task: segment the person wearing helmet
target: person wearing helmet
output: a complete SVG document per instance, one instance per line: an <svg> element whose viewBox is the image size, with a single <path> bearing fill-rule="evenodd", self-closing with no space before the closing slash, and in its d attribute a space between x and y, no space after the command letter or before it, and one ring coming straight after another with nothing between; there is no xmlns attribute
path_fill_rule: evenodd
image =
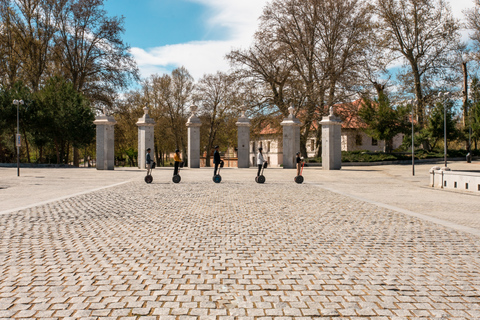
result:
<svg viewBox="0 0 480 320"><path fill-rule="evenodd" d="M261 171L263 166L266 161L263 156L262 150L264 149L261 147L259 148L258 149L257 160L257 164L258 168L257 177L260 176Z"/></svg>
<svg viewBox="0 0 480 320"><path fill-rule="evenodd" d="M178 175L179 167L180 166L182 159L181 161L180 150L178 149L175 150L174 159L174 171L173 175L175 176Z"/></svg>

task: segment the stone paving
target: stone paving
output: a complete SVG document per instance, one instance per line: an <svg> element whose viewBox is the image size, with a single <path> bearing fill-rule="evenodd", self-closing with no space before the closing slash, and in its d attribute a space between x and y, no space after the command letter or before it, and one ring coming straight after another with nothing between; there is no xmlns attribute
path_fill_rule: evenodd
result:
<svg viewBox="0 0 480 320"><path fill-rule="evenodd" d="M248 180L226 180L218 185L208 180L196 178L177 184L155 181L150 185L136 181L0 215L0 318L74 319L239 319L480 319L480 237L456 230L329 191L316 184L295 185L292 181L268 180L264 186Z"/></svg>

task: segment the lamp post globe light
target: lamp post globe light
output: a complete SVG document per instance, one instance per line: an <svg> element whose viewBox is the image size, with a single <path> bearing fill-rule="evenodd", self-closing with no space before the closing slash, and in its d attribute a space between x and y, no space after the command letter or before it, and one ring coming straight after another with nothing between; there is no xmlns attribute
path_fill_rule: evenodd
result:
<svg viewBox="0 0 480 320"><path fill-rule="evenodd" d="M444 108L444 167L447 168L447 138L446 119L446 108L447 110L446 104L447 98L448 100L451 96L451 93L449 92L443 92L445 93L440 92L438 95L439 98L442 99Z"/></svg>
<svg viewBox="0 0 480 320"><path fill-rule="evenodd" d="M415 176L415 167L414 150L415 146L414 145L414 108L417 104L417 100L416 99L414 100L408 100L407 103L411 105L412 109L411 110L411 122L412 134L411 132L412 138L411 146L412 160L412 176Z"/></svg>
<svg viewBox="0 0 480 320"><path fill-rule="evenodd" d="M21 137L19 131L19 107L20 103L21 105L25 104L23 100L15 100L17 99L13 100L13 104L16 105L17 109L17 132L15 142L16 140L17 154L17 176L20 176L20 165L19 156L21 141Z"/></svg>

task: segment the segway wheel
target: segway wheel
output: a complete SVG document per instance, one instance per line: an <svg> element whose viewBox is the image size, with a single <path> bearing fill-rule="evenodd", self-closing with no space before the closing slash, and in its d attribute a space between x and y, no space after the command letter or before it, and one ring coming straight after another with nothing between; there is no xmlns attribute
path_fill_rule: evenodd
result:
<svg viewBox="0 0 480 320"><path fill-rule="evenodd" d="M258 182L258 176L255 177L255 182L259 183Z"/></svg>
<svg viewBox="0 0 480 320"><path fill-rule="evenodd" d="M145 177L145 182L149 184L152 183L153 179L152 175L148 175L146 176Z"/></svg>
<svg viewBox="0 0 480 320"><path fill-rule="evenodd" d="M264 183L266 179L265 180L265 176L261 175L259 176L258 176L256 180L257 180L257 183L261 183L262 185Z"/></svg>
<svg viewBox="0 0 480 320"><path fill-rule="evenodd" d="M213 177L213 181L216 183L220 183L222 179L220 175L216 175Z"/></svg>
<svg viewBox="0 0 480 320"><path fill-rule="evenodd" d="M174 175L172 179L173 182L175 183L179 183L181 180L181 176L179 175Z"/></svg>
<svg viewBox="0 0 480 320"><path fill-rule="evenodd" d="M304 177L300 175L298 177L297 175L294 179L294 181L298 184L299 184L303 183L304 179Z"/></svg>

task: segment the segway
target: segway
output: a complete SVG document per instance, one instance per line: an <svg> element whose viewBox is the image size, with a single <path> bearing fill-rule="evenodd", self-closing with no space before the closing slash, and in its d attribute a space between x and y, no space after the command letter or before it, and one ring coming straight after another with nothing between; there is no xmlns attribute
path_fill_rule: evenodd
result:
<svg viewBox="0 0 480 320"><path fill-rule="evenodd" d="M173 176L172 181L175 183L179 183L181 180L181 176L179 175L180 169L181 168L183 168L184 164L184 162L180 162L178 173L178 174Z"/></svg>
<svg viewBox="0 0 480 320"><path fill-rule="evenodd" d="M144 179L147 184L148 184L152 183L153 179L153 176L151 174L147 174L149 175L146 175ZM156 166L156 163L154 162L152 162L150 173Z"/></svg>
<svg viewBox="0 0 480 320"><path fill-rule="evenodd" d="M298 184L299 184L303 183L304 179L304 177L302 176L304 165L304 161L302 164L300 175L296 176L294 179L294 181Z"/></svg>
<svg viewBox="0 0 480 320"><path fill-rule="evenodd" d="M213 180L216 183L220 183L222 179L220 175L220 169L224 167L224 162L222 159L220 162L219 169L216 175L214 175Z"/></svg>
<svg viewBox="0 0 480 320"><path fill-rule="evenodd" d="M264 174L263 176L264 169L266 169L268 165L267 161L266 163L265 161L262 167L261 174L259 176L255 177L255 181L258 183L263 184L266 180Z"/></svg>

